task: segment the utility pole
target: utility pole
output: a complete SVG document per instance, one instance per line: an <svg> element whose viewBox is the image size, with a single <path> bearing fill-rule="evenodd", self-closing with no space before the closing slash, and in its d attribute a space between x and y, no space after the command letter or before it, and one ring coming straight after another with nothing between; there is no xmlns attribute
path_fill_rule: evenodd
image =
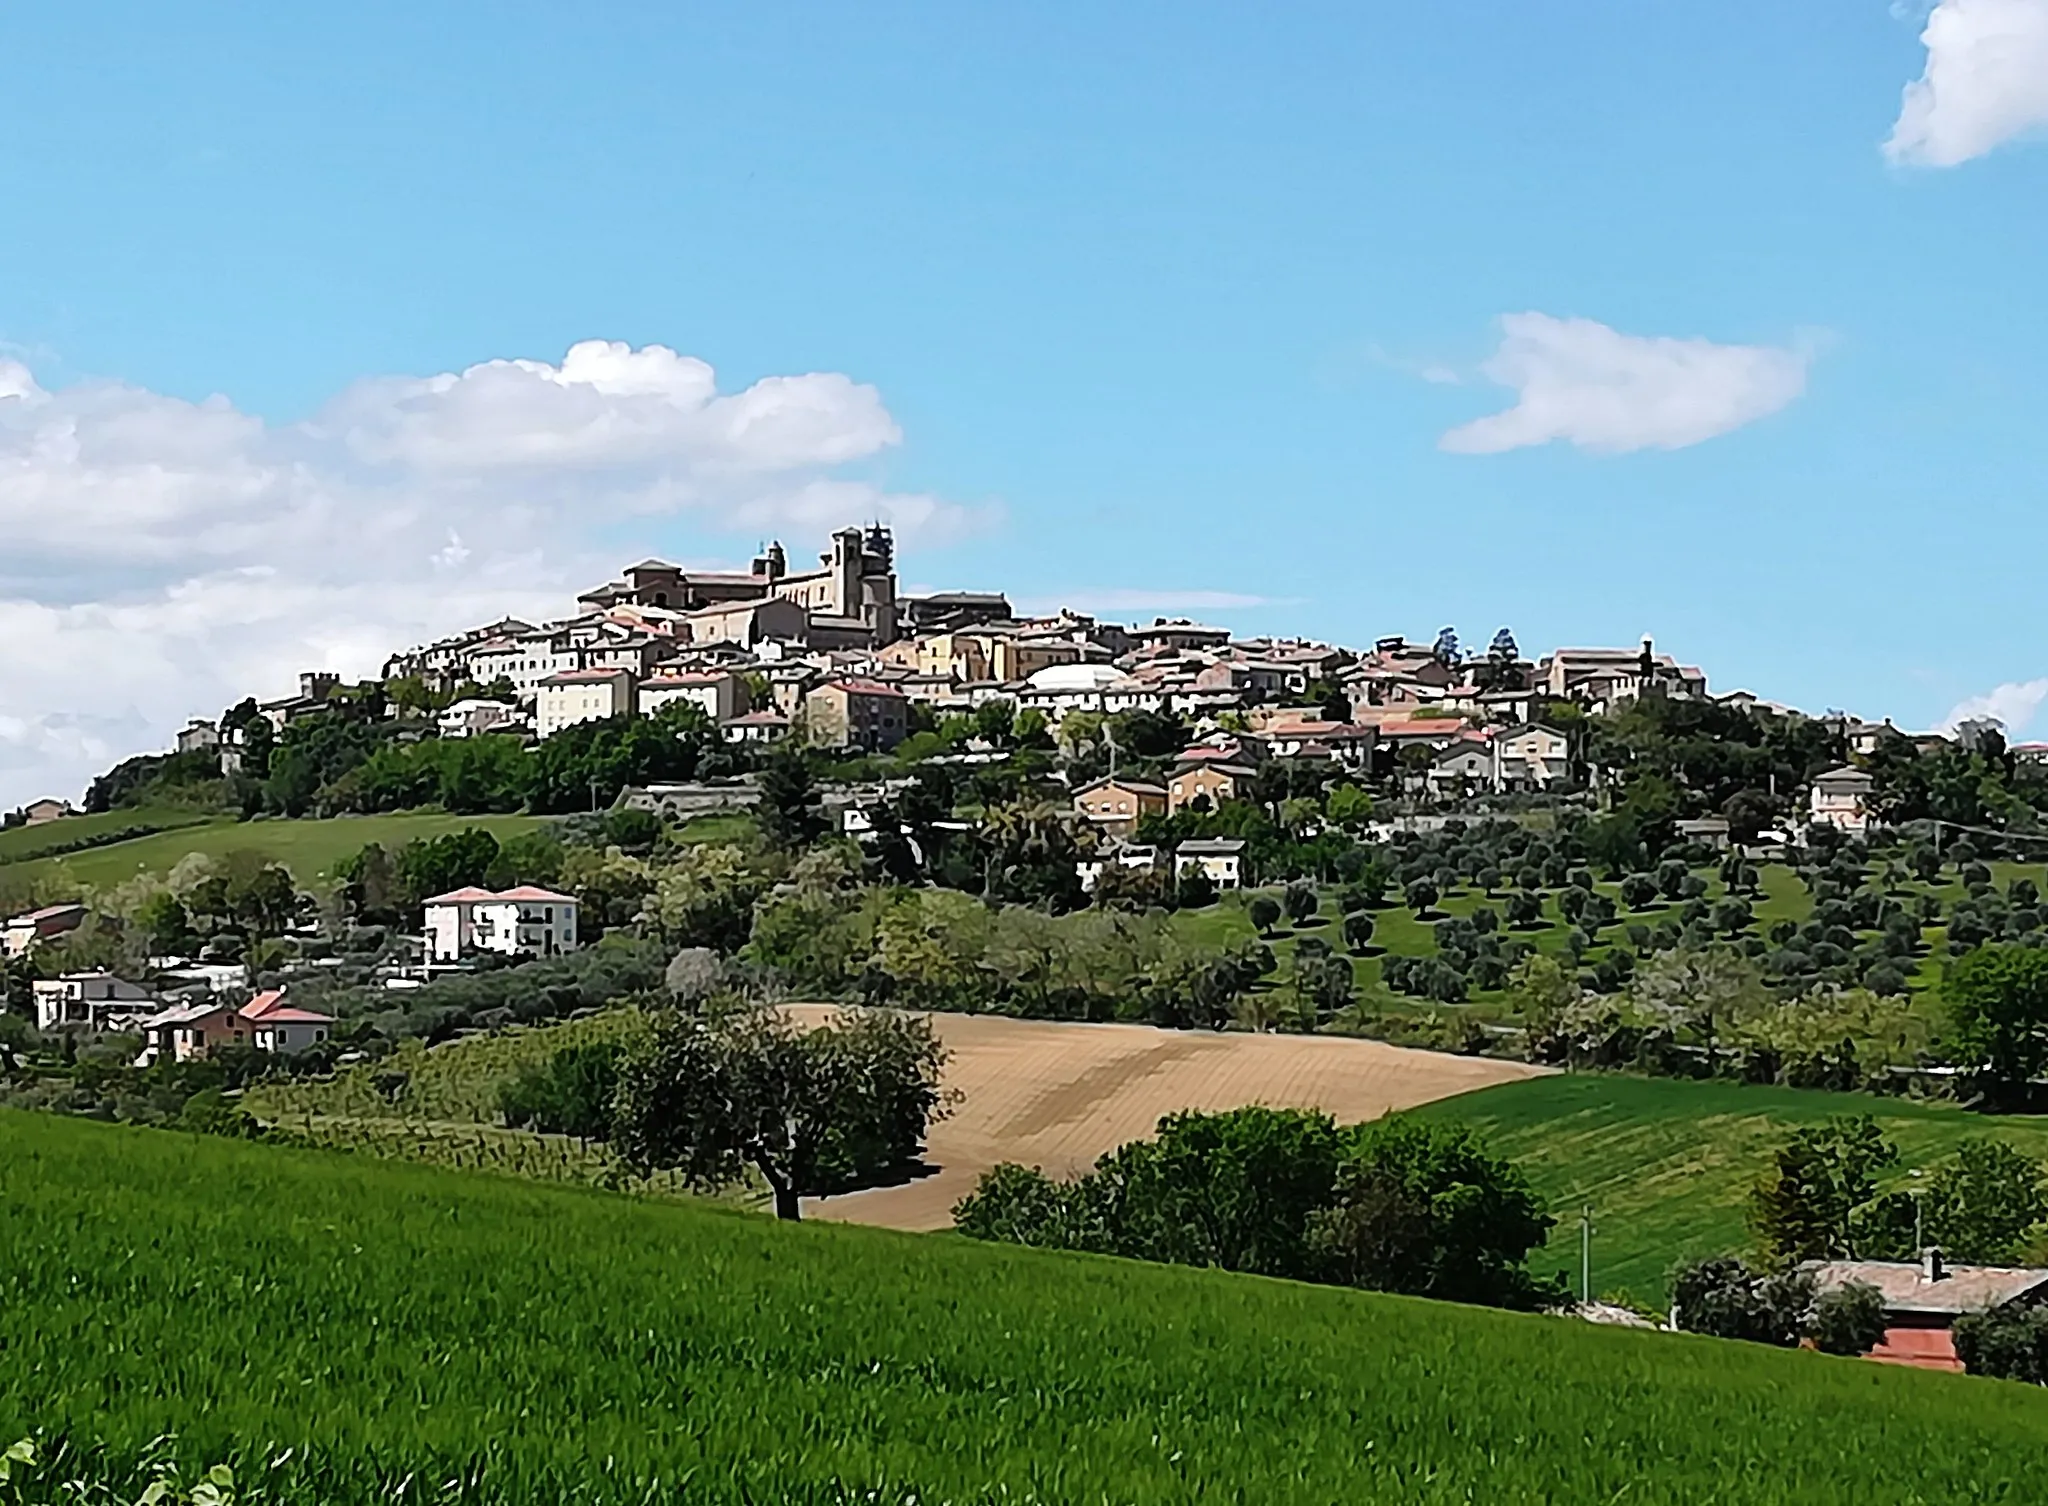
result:
<svg viewBox="0 0 2048 1506"><path fill-rule="evenodd" d="M1591 1267L1591 1235L1593 1231L1593 1210L1589 1204L1582 1206L1581 1216L1582 1252L1582 1302L1588 1305L1592 1303Z"/></svg>

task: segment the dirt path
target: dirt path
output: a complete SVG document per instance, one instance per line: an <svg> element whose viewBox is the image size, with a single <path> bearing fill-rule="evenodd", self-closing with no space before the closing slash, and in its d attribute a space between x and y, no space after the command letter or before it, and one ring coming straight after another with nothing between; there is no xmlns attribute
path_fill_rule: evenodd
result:
<svg viewBox="0 0 2048 1506"><path fill-rule="evenodd" d="M931 1018L951 1054L945 1082L965 1097L930 1136L928 1158L940 1171L910 1184L806 1202L805 1215L913 1230L947 1228L952 1206L974 1186L982 1171L1005 1160L1034 1165L1058 1177L1083 1173L1107 1150L1150 1134L1163 1115L1183 1109L1218 1110L1253 1104L1322 1109L1349 1123L1544 1071L1520 1064L1421 1051L1347 1038L1166 1031L1143 1026L1070 1024L939 1013ZM832 1014L830 1006L799 1006L792 1012L815 1022Z"/></svg>

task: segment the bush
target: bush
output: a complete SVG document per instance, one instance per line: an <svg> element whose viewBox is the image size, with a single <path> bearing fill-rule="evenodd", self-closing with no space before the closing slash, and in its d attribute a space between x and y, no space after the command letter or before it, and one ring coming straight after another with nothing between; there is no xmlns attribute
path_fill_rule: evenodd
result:
<svg viewBox="0 0 2048 1506"><path fill-rule="evenodd" d="M1965 1315L1958 1319L1953 1330L1956 1352L1968 1373L2041 1385L2048 1384L2048 1308L2010 1306Z"/></svg>
<svg viewBox="0 0 2048 1506"><path fill-rule="evenodd" d="M612 1101L618 1085L621 1047L615 1043L603 1042L569 1047L556 1052L547 1062L528 1068L500 1090L500 1110L508 1127L571 1136L581 1140L603 1140L609 1137Z"/></svg>
<svg viewBox="0 0 2048 1506"><path fill-rule="evenodd" d="M1810 1331L1817 1347L1824 1353L1846 1356L1859 1356L1867 1353L1883 1340L1885 1332L1883 1300L1879 1292L1867 1283L1851 1282L1820 1295L1814 1307Z"/></svg>

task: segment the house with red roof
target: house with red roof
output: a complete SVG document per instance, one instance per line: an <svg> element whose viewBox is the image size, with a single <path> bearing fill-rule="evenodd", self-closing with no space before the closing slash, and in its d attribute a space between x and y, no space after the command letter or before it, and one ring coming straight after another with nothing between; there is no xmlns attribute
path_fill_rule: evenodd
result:
<svg viewBox="0 0 2048 1506"><path fill-rule="evenodd" d="M429 954L435 961L452 961L477 952L492 951L510 955L553 957L577 949L580 904L576 897L528 885L496 892L472 886L435 896L424 903Z"/></svg>
<svg viewBox="0 0 2048 1506"><path fill-rule="evenodd" d="M189 1061L226 1046L245 1045L260 1051L291 1055L327 1039L335 1022L333 1017L286 1004L283 988L260 993L241 1006L212 1001L174 1006L142 1020L139 1027L146 1044L136 1064L143 1067L166 1057L179 1062Z"/></svg>

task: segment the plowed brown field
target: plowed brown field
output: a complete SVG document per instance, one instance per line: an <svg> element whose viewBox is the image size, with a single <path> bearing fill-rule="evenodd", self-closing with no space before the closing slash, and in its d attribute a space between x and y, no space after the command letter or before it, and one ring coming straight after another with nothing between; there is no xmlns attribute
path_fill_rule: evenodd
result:
<svg viewBox="0 0 2048 1506"><path fill-rule="evenodd" d="M930 1018L950 1054L944 1082L962 1098L929 1136L927 1160L939 1170L911 1183L807 1202L804 1215L918 1231L946 1228L954 1205L990 1166L1006 1161L1036 1166L1057 1177L1085 1173L1105 1151L1151 1134L1161 1116L1184 1109L1215 1111L1251 1104L1321 1109L1349 1123L1544 1071L1527 1065L1414 1050L1349 1038L1169 1031L1130 1025L1053 1023L983 1015L935 1014ZM832 1014L830 1006L797 1006L791 1011L810 1022Z"/></svg>

